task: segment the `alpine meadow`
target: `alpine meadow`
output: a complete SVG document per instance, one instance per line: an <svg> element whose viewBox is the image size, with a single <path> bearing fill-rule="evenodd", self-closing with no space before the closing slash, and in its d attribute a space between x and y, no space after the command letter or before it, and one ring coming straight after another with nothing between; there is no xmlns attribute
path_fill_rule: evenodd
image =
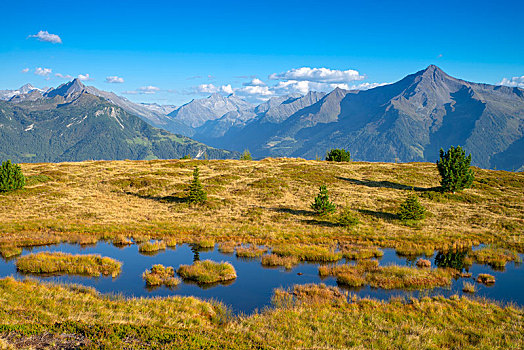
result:
<svg viewBox="0 0 524 350"><path fill-rule="evenodd" d="M524 349L524 114L524 29L517 24L524 9L521 1L403 2L309 1L179 1L74 3L58 1L44 5L34 1L5 3L0 46L0 312L0 349Z"/></svg>

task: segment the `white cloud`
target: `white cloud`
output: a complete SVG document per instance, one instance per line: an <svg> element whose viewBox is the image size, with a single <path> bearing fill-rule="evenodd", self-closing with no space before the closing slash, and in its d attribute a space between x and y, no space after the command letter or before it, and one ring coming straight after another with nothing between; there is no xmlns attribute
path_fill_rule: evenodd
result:
<svg viewBox="0 0 524 350"><path fill-rule="evenodd" d="M116 76L108 76L105 81L107 82L105 83L124 83L124 78Z"/></svg>
<svg viewBox="0 0 524 350"><path fill-rule="evenodd" d="M91 78L89 74L84 74L86 75L80 74L76 77L80 80L83 81L90 81L95 79Z"/></svg>
<svg viewBox="0 0 524 350"><path fill-rule="evenodd" d="M269 76L269 79L276 80L284 80L305 81L327 83L345 83L357 80L362 80L366 77L359 74L359 72L355 70L333 70L326 68L316 68L303 67L299 68L295 68L282 73L274 73Z"/></svg>
<svg viewBox="0 0 524 350"><path fill-rule="evenodd" d="M137 89L136 90L126 91L122 92L125 94L135 95L136 94L146 94L151 95L149 94L154 94L160 91L160 88L154 86L148 85L150 86L144 86Z"/></svg>
<svg viewBox="0 0 524 350"><path fill-rule="evenodd" d="M52 73L52 69L47 68L43 68L39 67L37 69L36 67L34 74L37 75L41 76L46 77L51 73Z"/></svg>
<svg viewBox="0 0 524 350"><path fill-rule="evenodd" d="M66 74L66 75L60 73L56 73L55 76L56 77L63 79L73 79L74 77L70 75Z"/></svg>
<svg viewBox="0 0 524 350"><path fill-rule="evenodd" d="M22 73L26 73L29 72L30 69L29 68L25 68L21 70Z"/></svg>
<svg viewBox="0 0 524 350"><path fill-rule="evenodd" d="M59 36L55 34L51 34L46 31L39 31L37 34L33 35L29 35L28 38L36 38L40 41L55 43L60 43L61 45L62 41Z"/></svg>
<svg viewBox="0 0 524 350"><path fill-rule="evenodd" d="M511 87L517 87L524 88L524 75L520 77L512 77L511 79L503 78L502 81L497 84L499 85L503 85Z"/></svg>
<svg viewBox="0 0 524 350"><path fill-rule="evenodd" d="M201 84L194 88L194 92L201 94L207 94L220 93L231 94L235 92L230 84L226 85L218 86L218 87L213 84L209 83L211 84Z"/></svg>
<svg viewBox="0 0 524 350"><path fill-rule="evenodd" d="M253 78L250 82L243 83L243 86L265 86L266 84L261 80L257 78Z"/></svg>
<svg viewBox="0 0 524 350"><path fill-rule="evenodd" d="M357 85L353 85L348 89L353 90L366 90L381 86L387 85L390 83L369 83L365 82L367 83L362 83Z"/></svg>

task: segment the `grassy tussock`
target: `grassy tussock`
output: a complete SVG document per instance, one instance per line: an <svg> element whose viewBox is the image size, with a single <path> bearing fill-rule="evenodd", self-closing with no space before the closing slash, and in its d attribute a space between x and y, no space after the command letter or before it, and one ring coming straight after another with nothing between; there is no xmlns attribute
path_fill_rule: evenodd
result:
<svg viewBox="0 0 524 350"><path fill-rule="evenodd" d="M9 259L22 254L22 248L14 246L8 246L4 247L0 247L0 256L5 259Z"/></svg>
<svg viewBox="0 0 524 350"><path fill-rule="evenodd" d="M208 260L203 261L197 261L192 265L181 265L177 271L177 274L184 279L192 280L202 284L222 282L235 279L237 276L235 269L230 263L224 262L219 263Z"/></svg>
<svg viewBox="0 0 524 350"><path fill-rule="evenodd" d="M146 242L139 245L139 252L142 253L154 253L161 250L165 250L166 248L166 243L163 241L154 241L152 242Z"/></svg>
<svg viewBox="0 0 524 350"><path fill-rule="evenodd" d="M219 244L218 248L219 252L226 254L233 254L235 251L236 246L237 248L237 244L233 242L223 242Z"/></svg>
<svg viewBox="0 0 524 350"><path fill-rule="evenodd" d="M121 269L122 263L111 258L98 255L75 255L58 252L51 253L47 252L40 252L42 253L31 254L18 258L16 262L16 266L18 270L25 273L40 274L65 274L88 275L92 276L109 275L115 277L120 273Z"/></svg>
<svg viewBox="0 0 524 350"><path fill-rule="evenodd" d="M379 266L377 261L362 261L355 265L319 266L319 274L322 276L333 276L337 278L337 282L343 284L353 287L368 285L375 288L392 289L428 289L450 285L455 272L450 269L422 269L399 266L395 265Z"/></svg>
<svg viewBox="0 0 524 350"><path fill-rule="evenodd" d="M294 256L281 256L274 254L270 254L262 256L261 263L263 266L272 267L284 266L287 269L291 269L299 263L299 261L298 257Z"/></svg>
<svg viewBox="0 0 524 350"><path fill-rule="evenodd" d="M495 268L504 268L507 262L512 261L517 262L521 262L521 259L518 253L511 251L507 249L494 247L486 247L470 252L469 255L472 258L478 263L487 264Z"/></svg>
<svg viewBox="0 0 524 350"><path fill-rule="evenodd" d="M168 238L165 242L167 246L167 247L174 248L175 248L177 244L177 240L173 238L169 239Z"/></svg>
<svg viewBox="0 0 524 350"><path fill-rule="evenodd" d="M175 277L175 272L173 267L165 267L161 264L157 264L152 266L151 270L146 270L142 276L148 286L159 286L164 285L170 287L176 286L181 283L180 279Z"/></svg>
<svg viewBox="0 0 524 350"><path fill-rule="evenodd" d="M475 285L473 283L469 282L464 282L463 285L463 292L468 293L475 293L476 289Z"/></svg>
<svg viewBox="0 0 524 350"><path fill-rule="evenodd" d="M495 283L495 277L492 275L484 273L482 273L478 275L476 280L478 284L479 283L482 283L488 285Z"/></svg>
<svg viewBox="0 0 524 350"><path fill-rule="evenodd" d="M215 241L211 239L200 239L195 242L195 244L200 248L207 249L214 248L215 244Z"/></svg>
<svg viewBox="0 0 524 350"><path fill-rule="evenodd" d="M116 246L125 246L133 244L133 242L128 238L123 235L116 235L112 240L112 244Z"/></svg>
<svg viewBox="0 0 524 350"><path fill-rule="evenodd" d="M252 244L246 247L244 246L238 246L236 249L236 255L237 257L248 258L255 258L260 257L269 250L265 247L259 247L256 245Z"/></svg>
<svg viewBox="0 0 524 350"><path fill-rule="evenodd" d="M373 247L364 247L346 246L340 248L342 252L344 258L351 260L366 259L382 257L385 253L383 251L377 248Z"/></svg>
<svg viewBox="0 0 524 350"><path fill-rule="evenodd" d="M335 252L334 248L329 248L321 246L305 245L292 245L288 244L286 245L281 245L273 248L272 252L279 256L285 257L294 256L300 260L307 261L330 262L337 261L342 259L342 252Z"/></svg>

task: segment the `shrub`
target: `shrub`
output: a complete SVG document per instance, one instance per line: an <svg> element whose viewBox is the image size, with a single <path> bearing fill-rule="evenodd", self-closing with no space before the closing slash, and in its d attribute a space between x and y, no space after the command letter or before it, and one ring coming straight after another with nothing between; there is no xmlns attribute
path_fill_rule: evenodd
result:
<svg viewBox="0 0 524 350"><path fill-rule="evenodd" d="M185 155L179 159L185 160L188 159L192 159L190 154L186 154L188 155Z"/></svg>
<svg viewBox="0 0 524 350"><path fill-rule="evenodd" d="M23 188L25 185L25 178L21 171L21 167L16 164L12 164L10 160L6 160L0 167L0 192L8 192Z"/></svg>
<svg viewBox="0 0 524 350"><path fill-rule="evenodd" d="M350 152L344 149L331 149L327 154L325 159L327 160L325 161L345 162L349 162L350 160Z"/></svg>
<svg viewBox="0 0 524 350"><path fill-rule="evenodd" d="M311 204L311 208L318 214L322 214L320 215L327 214L333 212L336 208L335 204L329 201L329 196L328 191L325 185L321 185L320 187L319 194L315 197L314 202Z"/></svg>
<svg viewBox="0 0 524 350"><path fill-rule="evenodd" d="M247 150L244 150L243 154L241 155L240 160L251 160L253 159L251 154L249 150L245 149Z"/></svg>
<svg viewBox="0 0 524 350"><path fill-rule="evenodd" d="M425 217L426 211L424 207L418 202L418 198L416 194L410 193L405 201L401 205L398 215L402 221L416 220L420 220Z"/></svg>
<svg viewBox="0 0 524 350"><path fill-rule="evenodd" d="M359 222L358 218L354 216L354 215L348 207L344 207L336 219L336 223L341 226L346 227L356 226Z"/></svg>
<svg viewBox="0 0 524 350"><path fill-rule="evenodd" d="M207 195L203 188L203 187L199 179L199 170L198 166L194 168L193 175L193 179L189 187L189 191L188 200L189 203L200 204L206 201L207 199Z"/></svg>
<svg viewBox="0 0 524 350"><path fill-rule="evenodd" d="M446 152L442 149L440 149L440 158L437 162L437 167L442 178L441 183L442 189L447 192L455 192L455 191L470 187L474 179L473 171L470 168L471 158L471 154L466 157L465 152L460 146L454 147L453 146Z"/></svg>

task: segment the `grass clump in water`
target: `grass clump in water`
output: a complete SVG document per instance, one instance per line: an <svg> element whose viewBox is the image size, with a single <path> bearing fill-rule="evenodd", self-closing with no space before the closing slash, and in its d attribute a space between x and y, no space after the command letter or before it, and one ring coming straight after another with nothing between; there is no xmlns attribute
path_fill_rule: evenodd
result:
<svg viewBox="0 0 524 350"><path fill-rule="evenodd" d="M156 252L160 250L164 250L166 249L166 245L164 241L156 241L152 242L146 242L139 245L139 252L142 253L152 253Z"/></svg>
<svg viewBox="0 0 524 350"><path fill-rule="evenodd" d="M224 254L233 254L237 245L236 243L232 242L222 242L224 243L220 243L218 247L219 252L223 253Z"/></svg>
<svg viewBox="0 0 524 350"><path fill-rule="evenodd" d="M463 292L468 293L475 293L476 289L475 285L472 283L468 282L464 282L463 285Z"/></svg>
<svg viewBox="0 0 524 350"><path fill-rule="evenodd" d="M470 252L469 255L472 258L478 263L487 264L495 268L504 268L507 262L512 261L521 262L521 258L517 253L503 248L489 247L486 247Z"/></svg>
<svg viewBox="0 0 524 350"><path fill-rule="evenodd" d="M0 256L5 259L8 259L22 254L22 249L21 247L13 246L2 246L4 247L0 247Z"/></svg>
<svg viewBox="0 0 524 350"><path fill-rule="evenodd" d="M236 248L236 255L237 257L248 258L256 258L261 256L269 250L265 247L259 247L253 244L247 247L240 246Z"/></svg>
<svg viewBox="0 0 524 350"><path fill-rule="evenodd" d="M112 240L112 244L116 246L125 246L133 244L133 242L128 238L123 235L116 235Z"/></svg>
<svg viewBox="0 0 524 350"><path fill-rule="evenodd" d="M161 264L157 264L152 266L151 270L146 270L142 276L148 286L159 286L164 285L170 287L180 284L181 280L175 277L175 272L173 267L165 267Z"/></svg>
<svg viewBox="0 0 524 350"><path fill-rule="evenodd" d="M351 265L323 266L319 267L319 275L324 276L333 276L337 278L337 282L355 287L357 286L368 285L375 288L392 289L422 289L446 286L450 285L454 272L450 269L420 269L393 265L383 266L379 266L377 261L371 260L366 261L360 261L355 265Z"/></svg>
<svg viewBox="0 0 524 350"><path fill-rule="evenodd" d="M332 249L325 247L321 246L305 245L284 245L273 248L273 253L279 256L285 257L290 256L296 257L300 260L305 261L331 262L340 260L343 256L341 252L336 252Z"/></svg>
<svg viewBox="0 0 524 350"><path fill-rule="evenodd" d="M295 256L281 256L274 254L268 254L270 255L266 255L262 256L261 264L264 266L271 267L283 266L287 269L291 269L299 263L299 259Z"/></svg>
<svg viewBox="0 0 524 350"><path fill-rule="evenodd" d="M495 278L494 276L489 274L488 274L483 273L479 274L476 280L477 283L482 283L488 285L495 283Z"/></svg>
<svg viewBox="0 0 524 350"><path fill-rule="evenodd" d="M98 255L75 255L58 252L48 253L50 252L40 252L42 253L31 254L21 257L16 262L16 266L19 271L27 273L40 274L64 274L87 275L93 276L108 275L115 277L120 273L122 263L111 258Z"/></svg>
<svg viewBox="0 0 524 350"><path fill-rule="evenodd" d="M340 247L344 258L352 260L366 259L382 257L384 255L383 251L377 248L373 247L365 247L348 246L344 247Z"/></svg>
<svg viewBox="0 0 524 350"><path fill-rule="evenodd" d="M199 248L208 249L214 248L215 244L215 241L212 239L200 239L195 243Z"/></svg>
<svg viewBox="0 0 524 350"><path fill-rule="evenodd" d="M230 263L224 262L219 263L208 260L203 261L197 261L192 265L182 265L178 268L177 273L180 276L185 279L192 280L202 284L222 282L235 279L237 276L235 269Z"/></svg>

